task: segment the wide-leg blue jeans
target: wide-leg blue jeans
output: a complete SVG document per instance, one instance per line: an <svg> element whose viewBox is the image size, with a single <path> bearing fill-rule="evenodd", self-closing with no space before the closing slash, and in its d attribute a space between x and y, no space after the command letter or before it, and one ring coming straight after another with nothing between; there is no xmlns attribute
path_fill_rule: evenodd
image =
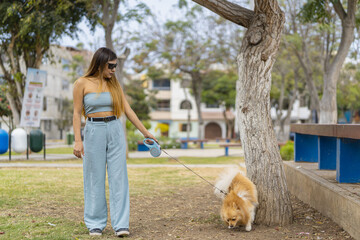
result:
<svg viewBox="0 0 360 240"><path fill-rule="evenodd" d="M88 230L98 228L102 230L106 227L107 221L107 205L105 191L106 167L108 173L108 177L110 197L110 210L111 224L114 230L125 229L129 229L129 217L130 211L129 192L126 159L126 142L121 121L119 119L108 122L94 122L87 120L84 131L84 152L83 165L84 187L84 220Z"/></svg>

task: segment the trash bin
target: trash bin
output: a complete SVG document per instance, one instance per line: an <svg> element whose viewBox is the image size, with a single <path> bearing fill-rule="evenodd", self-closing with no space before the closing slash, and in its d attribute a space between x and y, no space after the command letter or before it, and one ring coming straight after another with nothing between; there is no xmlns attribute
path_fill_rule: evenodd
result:
<svg viewBox="0 0 360 240"><path fill-rule="evenodd" d="M0 154L3 154L7 152L8 151L9 143L9 136L7 132L3 129L0 129Z"/></svg>
<svg viewBox="0 0 360 240"><path fill-rule="evenodd" d="M40 152L42 149L44 144L43 141L43 134L41 130L37 129L38 130L31 130L30 133L30 150L33 152Z"/></svg>
<svg viewBox="0 0 360 240"><path fill-rule="evenodd" d="M14 151L18 153L21 153L26 151L27 147L27 134L25 130L21 128L15 128L11 133L11 146Z"/></svg>
<svg viewBox="0 0 360 240"><path fill-rule="evenodd" d="M72 145L73 144L74 134L73 134L70 132L68 132L66 137L67 141L65 142L69 145Z"/></svg>

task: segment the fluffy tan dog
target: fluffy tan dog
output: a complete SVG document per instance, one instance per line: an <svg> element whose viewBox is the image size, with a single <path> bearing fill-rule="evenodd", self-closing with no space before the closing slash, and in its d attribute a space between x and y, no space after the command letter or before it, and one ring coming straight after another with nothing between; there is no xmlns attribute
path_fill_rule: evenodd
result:
<svg viewBox="0 0 360 240"><path fill-rule="evenodd" d="M240 225L245 225L246 231L251 231L251 226L254 220L256 207L258 206L257 192L256 187L239 169L231 169L226 171L221 175L216 183L216 187L226 192L227 194L226 196L217 189L215 189L215 195L223 199L221 210L221 217L224 222L228 225L228 228L233 228Z"/></svg>

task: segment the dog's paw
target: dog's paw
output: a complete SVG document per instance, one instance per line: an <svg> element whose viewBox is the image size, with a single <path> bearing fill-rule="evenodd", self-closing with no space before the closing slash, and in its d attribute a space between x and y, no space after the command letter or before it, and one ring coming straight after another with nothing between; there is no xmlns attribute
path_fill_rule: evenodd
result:
<svg viewBox="0 0 360 240"><path fill-rule="evenodd" d="M251 228L251 224L247 224L245 228L245 230L249 232L250 230L251 232L252 226Z"/></svg>

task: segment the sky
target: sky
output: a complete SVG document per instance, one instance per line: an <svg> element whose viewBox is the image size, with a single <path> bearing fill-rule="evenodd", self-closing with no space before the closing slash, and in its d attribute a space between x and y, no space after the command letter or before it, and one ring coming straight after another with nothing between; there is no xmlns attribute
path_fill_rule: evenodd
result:
<svg viewBox="0 0 360 240"><path fill-rule="evenodd" d="M90 50L94 50L91 44L92 43L100 46L104 46L105 44L104 36L104 32L101 28L97 27L94 33L91 33L89 28L86 23L86 20L84 20L78 25L82 32L78 32L79 39L71 39L70 37L66 36L59 40L59 44L63 46L70 46L75 47L80 42L84 44L84 48ZM143 1L160 20L164 20L170 18L172 13L171 9L173 5L177 4L178 0L145 0ZM129 0L129 3L133 5L140 1L133 0ZM117 27L115 26L114 30Z"/></svg>

